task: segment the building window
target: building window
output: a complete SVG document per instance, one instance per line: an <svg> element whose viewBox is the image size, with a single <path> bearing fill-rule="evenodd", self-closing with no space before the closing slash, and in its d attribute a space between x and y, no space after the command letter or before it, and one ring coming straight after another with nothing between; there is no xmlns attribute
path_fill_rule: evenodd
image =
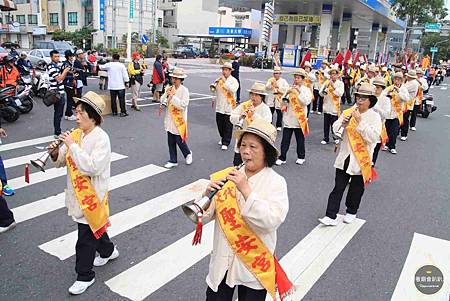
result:
<svg viewBox="0 0 450 301"><path fill-rule="evenodd" d="M5 15L5 20L6 24L13 23L14 21L13 15Z"/></svg>
<svg viewBox="0 0 450 301"><path fill-rule="evenodd" d="M69 26L73 26L78 25L77 16L77 12L68 12L68 24Z"/></svg>
<svg viewBox="0 0 450 301"><path fill-rule="evenodd" d="M242 26L242 22L243 24L242 20L236 20L235 23L235 27L237 28L241 28Z"/></svg>
<svg viewBox="0 0 450 301"><path fill-rule="evenodd" d="M163 26L163 22L162 18L158 18L158 27L162 27Z"/></svg>
<svg viewBox="0 0 450 301"><path fill-rule="evenodd" d="M57 13L51 13L49 14L50 20L50 25L58 25L59 23L59 14Z"/></svg>
<svg viewBox="0 0 450 301"><path fill-rule="evenodd" d="M28 24L31 25L37 25L37 15L28 15Z"/></svg>
<svg viewBox="0 0 450 301"><path fill-rule="evenodd" d="M18 4L29 4L30 2L30 0L16 0L15 3Z"/></svg>
<svg viewBox="0 0 450 301"><path fill-rule="evenodd" d="M90 11L86 11L85 16L85 26L89 26L93 21L93 13Z"/></svg>
<svg viewBox="0 0 450 301"><path fill-rule="evenodd" d="M26 23L25 15L17 15L16 17L16 21L21 25L25 25Z"/></svg>

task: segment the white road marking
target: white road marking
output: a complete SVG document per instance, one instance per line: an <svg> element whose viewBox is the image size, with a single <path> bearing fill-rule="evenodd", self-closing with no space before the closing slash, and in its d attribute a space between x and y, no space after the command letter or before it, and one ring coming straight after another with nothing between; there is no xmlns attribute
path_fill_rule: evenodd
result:
<svg viewBox="0 0 450 301"><path fill-rule="evenodd" d="M9 168L26 164L26 163L30 163L30 160L33 160L38 158L46 152L38 152L29 155L25 155L20 157L10 158L12 159L3 160L4 166L5 168Z"/></svg>
<svg viewBox="0 0 450 301"><path fill-rule="evenodd" d="M50 142L50 141L54 141L56 139L52 136L45 136L47 137L42 137L33 139L20 141L11 143L8 143L0 145L0 152L26 147L38 144L42 144ZM6 138L2 138L3 142L7 142Z"/></svg>
<svg viewBox="0 0 450 301"><path fill-rule="evenodd" d="M111 226L108 230L108 235L111 237L118 235L180 206L201 195L209 182L208 180L199 180L190 184L170 192L118 213L110 217ZM57 257L61 260L64 260L75 254L75 246L77 238L77 230L40 245L39 248L48 253ZM160 266L166 268L163 264Z"/></svg>
<svg viewBox="0 0 450 301"><path fill-rule="evenodd" d="M67 174L67 168L51 168L47 170L46 169L45 173L41 172L30 173L30 182L29 184L25 182L24 176L23 176L8 180L8 184L16 190L24 187L28 187L32 185L56 178ZM112 152L111 155L111 160L112 162L127 158L127 156ZM30 163L30 171L36 170ZM39 157L35 157L32 159L36 159Z"/></svg>
<svg viewBox="0 0 450 301"><path fill-rule="evenodd" d="M443 90L447 90L449 88L445 87L442 87L439 89Z"/></svg>
<svg viewBox="0 0 450 301"><path fill-rule="evenodd" d="M415 232L414 234L410 249L401 273L399 279L392 296L391 301L395 301L412 300L417 301L440 300L448 300L450 293L450 281L448 281L448 277L450 274L450 241L445 240L423 235ZM432 265L436 267L442 272L444 279L443 287L439 291L432 295L425 295L418 290L415 285L415 275L418 269L427 265Z"/></svg>
<svg viewBox="0 0 450 301"><path fill-rule="evenodd" d="M65 207L65 193L63 192L56 195L45 198L34 202L11 209L14 214L16 222L19 223L59 209ZM150 164L145 166L119 174L115 176L111 177L109 188L110 191L158 174L169 170L158 166Z"/></svg>
<svg viewBox="0 0 450 301"><path fill-rule="evenodd" d="M443 115L446 117L450 117L450 115Z"/></svg>

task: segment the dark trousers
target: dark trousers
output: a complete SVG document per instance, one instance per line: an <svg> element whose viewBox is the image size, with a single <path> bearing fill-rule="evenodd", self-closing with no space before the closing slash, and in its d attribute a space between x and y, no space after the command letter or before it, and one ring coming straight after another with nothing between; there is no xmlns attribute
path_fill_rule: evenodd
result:
<svg viewBox="0 0 450 301"><path fill-rule="evenodd" d="M312 106L312 110L315 111L323 112L323 97L320 96L318 90L313 90L314 98Z"/></svg>
<svg viewBox="0 0 450 301"><path fill-rule="evenodd" d="M324 116L324 141L329 142L330 138L329 140L330 129L333 133L332 127L333 123L338 120L338 116L329 114L330 113L325 113Z"/></svg>
<svg viewBox="0 0 450 301"><path fill-rule="evenodd" d="M415 127L416 125L417 116L420 105L414 105L413 111L412 111L410 119L410 127Z"/></svg>
<svg viewBox="0 0 450 301"><path fill-rule="evenodd" d="M66 87L63 89L65 89L67 101L66 102L65 116L69 117L73 115L73 109L75 106L74 97L81 97L82 89L82 88L75 89Z"/></svg>
<svg viewBox="0 0 450 301"><path fill-rule="evenodd" d="M91 281L95 276L95 272L92 270L93 266L93 262L95 257L97 251L102 258L106 258L110 257L114 250L114 244L110 240L108 235L106 232L98 239L95 238L90 227L86 224L78 223L78 239L76 245L76 265L75 270L78 275L77 278L78 281Z"/></svg>
<svg viewBox="0 0 450 301"><path fill-rule="evenodd" d="M364 193L364 184L362 175L354 175L352 176L346 173L349 163L350 157L348 157L345 162L344 166L344 170L336 169L335 182L335 186L330 194L328 199L328 203L326 212L326 216L336 220L336 218L340 208L340 203L344 192L351 178L351 180L349 187L346 198L346 204L345 202L347 208L346 212L350 214L356 214L359 208L362 197Z"/></svg>
<svg viewBox="0 0 450 301"><path fill-rule="evenodd" d="M13 223L14 221L14 217L12 212L8 207L7 203L4 197L2 196L0 196L0 227L7 227Z"/></svg>
<svg viewBox="0 0 450 301"><path fill-rule="evenodd" d="M177 144L180 149L184 157L185 157L191 153L189 148L185 141L184 143L180 135L175 135L169 132L167 132L168 136L168 142L170 159L169 162L173 163L177 163Z"/></svg>
<svg viewBox="0 0 450 301"><path fill-rule="evenodd" d="M7 179L6 170L5 170L3 161L0 155L0 178L2 185L3 186L7 185Z"/></svg>
<svg viewBox="0 0 450 301"><path fill-rule="evenodd" d="M240 80L241 79L237 78L238 84L239 82L239 87L236 93L236 100L237 104L240 104L240 99L241 85Z"/></svg>
<svg viewBox="0 0 450 301"><path fill-rule="evenodd" d="M287 153L289 149L290 145L291 137L294 132L297 144L297 158L300 159L305 159L305 138L301 128L285 128L287 127L283 128L283 132L281 144L281 154L279 158L280 160L285 161L286 161Z"/></svg>
<svg viewBox="0 0 450 301"><path fill-rule="evenodd" d="M126 113L125 96L125 89L121 90L110 90L111 102L111 109L113 114L117 114L117 106L116 101L117 97L119 98L119 102L121 113Z"/></svg>
<svg viewBox="0 0 450 301"><path fill-rule="evenodd" d="M381 148L381 143L377 143L377 144L374 150L372 160L374 166L375 166L378 156L379 152Z"/></svg>
<svg viewBox="0 0 450 301"><path fill-rule="evenodd" d="M220 137L221 137L222 145L229 146L230 143L232 138L233 126L231 122L230 121L230 115L228 115L220 113L216 113L216 122L218 129Z"/></svg>
<svg viewBox="0 0 450 301"><path fill-rule="evenodd" d="M282 119L283 115L281 110L279 109L275 109L275 107L270 107L270 109L273 117L275 111L277 116L276 119L276 126L277 128L281 128L282 126Z"/></svg>
<svg viewBox="0 0 450 301"><path fill-rule="evenodd" d="M243 161L241 157L240 153L236 153L236 152L234 153L233 166L239 166L242 162L243 164Z"/></svg>
<svg viewBox="0 0 450 301"><path fill-rule="evenodd" d="M385 124L387 133L389 138L389 140L386 145L390 149L395 149L396 147L396 141L399 131L399 127L400 127L398 118L394 118L396 119L386 119L386 120Z"/></svg>
<svg viewBox="0 0 450 301"><path fill-rule="evenodd" d="M208 287L206 293L206 301L233 301L233 295L235 288L233 287L229 287L226 283L226 274L224 278L218 288L218 292L214 292L211 288ZM265 301L267 292L265 289L260 290L256 290L242 285L238 285L238 297L239 301Z"/></svg>
<svg viewBox="0 0 450 301"><path fill-rule="evenodd" d="M59 136L61 133L61 120L63 116L65 103L66 102L66 98L65 94L61 94L61 96L60 100L56 103L54 105L54 134Z"/></svg>
<svg viewBox="0 0 450 301"><path fill-rule="evenodd" d="M341 99L342 104L345 104L346 101L349 104L353 103L352 102L350 90L351 87L349 83L345 82L344 85L344 93Z"/></svg>
<svg viewBox="0 0 450 301"><path fill-rule="evenodd" d="M410 123L410 118L409 120L412 111L409 111L409 110L403 113L403 124L400 129L401 131L401 137L407 137Z"/></svg>

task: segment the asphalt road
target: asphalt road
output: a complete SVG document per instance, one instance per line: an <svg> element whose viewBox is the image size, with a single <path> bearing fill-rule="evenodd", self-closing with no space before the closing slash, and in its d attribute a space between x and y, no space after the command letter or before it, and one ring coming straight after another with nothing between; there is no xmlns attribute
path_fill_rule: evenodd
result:
<svg viewBox="0 0 450 301"><path fill-rule="evenodd" d="M397 142L398 155L381 152L377 166L379 180L370 185L364 195L358 217L366 222L362 225L318 276L303 300L390 300L409 251L414 232L450 241L449 222L450 168L450 98L445 86L432 88L438 110L427 119L418 118L417 131L410 133L408 142ZM57 207L57 201L46 200L54 208L18 224L17 228L0 236L0 300L129 300L109 288L104 282L149 258L154 259L147 288L154 286L144 300L204 300L206 288L205 278L208 270L209 256L201 257L189 264L197 250L193 247L175 244L194 230L194 226L182 213L178 207L165 211L126 230L112 238L120 252L120 258L96 270L96 282L82 297L69 297L67 290L75 279L75 256L62 260L37 247L75 230L76 226L66 214L66 209ZM212 172L231 165L233 157L232 149L222 152L217 145L218 135L208 87L219 75L219 69L212 67L178 63L189 71L185 83L192 95L188 114L190 135L188 143L193 152L194 164L186 167L179 151L179 167L137 180L110 192L111 216L201 179L207 179ZM306 141L306 162L304 166L295 165L295 141L291 145L287 164L274 169L285 177L288 184L290 207L287 218L278 231L277 255L280 259L319 225L317 219L325 214L327 198L334 185L334 154L332 145L321 146L323 116L310 115L310 134ZM145 98L139 103L147 105L142 112L129 111L131 116L124 118L106 116L103 128L109 133L113 152L128 157L112 162L112 177L151 164L162 167L169 158L162 116L158 116L158 108ZM35 109L12 124L4 124L9 137L2 140L5 146L12 143L51 135L53 111L38 101ZM17 208L62 192L66 182L65 175L56 177L18 189L15 196L7 198L10 208ZM271 73L244 69L241 73L242 100L246 100L247 90L255 80L265 81ZM32 146L0 151L4 161L41 151ZM7 168L9 180L23 176L23 165ZM172 278L157 285L158 276L162 280L170 269L177 272ZM160 198L153 209L153 213L172 199ZM89 89L97 89L97 79L89 79ZM147 282L145 273L140 273L135 281ZM73 127L73 122L63 121L63 129ZM158 253L166 256L164 261L152 256ZM165 253L165 248L171 246L172 253ZM170 262L187 264L173 267ZM306 252L305 259L313 254ZM127 221L133 221L133 216L129 216ZM341 213L346 211L342 204ZM292 77L285 75L289 82Z"/></svg>

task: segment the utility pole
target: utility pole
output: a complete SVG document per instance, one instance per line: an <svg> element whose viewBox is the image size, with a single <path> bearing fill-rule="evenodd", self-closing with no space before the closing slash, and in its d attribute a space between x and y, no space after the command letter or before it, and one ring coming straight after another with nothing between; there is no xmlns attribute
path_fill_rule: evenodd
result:
<svg viewBox="0 0 450 301"><path fill-rule="evenodd" d="M152 33L153 39L152 37L153 43L156 43L157 38L156 37L157 30L156 27L157 27L156 24L157 24L156 19L157 1L158 0L149 0L152 1L152 6L151 4L152 10Z"/></svg>
<svg viewBox="0 0 450 301"><path fill-rule="evenodd" d="M117 48L116 30L116 16L117 4L117 0L112 0L112 48Z"/></svg>
<svg viewBox="0 0 450 301"><path fill-rule="evenodd" d="M134 1L136 0L130 0L129 7L128 29L127 32L127 61L131 61L131 40L132 24L134 20Z"/></svg>

